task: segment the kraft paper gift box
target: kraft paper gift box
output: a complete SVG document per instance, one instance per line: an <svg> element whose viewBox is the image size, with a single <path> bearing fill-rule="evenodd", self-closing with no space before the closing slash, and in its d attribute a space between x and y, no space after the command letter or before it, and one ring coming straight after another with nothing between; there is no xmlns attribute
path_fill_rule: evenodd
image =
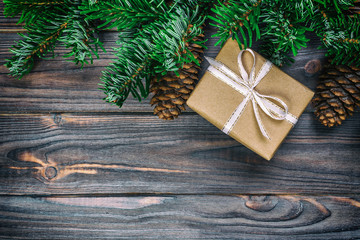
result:
<svg viewBox="0 0 360 240"><path fill-rule="evenodd" d="M241 64L238 63L238 58L240 51L238 44L235 40L229 39L220 51L216 58L215 62L207 58L211 64L191 95L187 102L188 106L211 123L236 140L266 159L270 160L298 119L312 98L314 93L309 89L285 73L265 59L257 53L251 50L243 51L240 58ZM253 72L254 77L250 74L254 61L252 53L255 55L255 68ZM263 76L254 88L250 90L259 75ZM248 75L246 80L252 82L247 84L243 84L245 76L244 70ZM263 110L260 105L269 107L271 109ZM236 77L232 74L236 74L241 79L236 82ZM267 115L265 111L274 116L274 118ZM243 65L243 71L241 74L240 65ZM228 68L226 71L222 65L224 65ZM253 100L258 100L254 105ZM277 109L282 109L277 114ZM234 73L228 73L230 69ZM284 120L277 120L273 118L281 119ZM255 90L256 93L250 92ZM287 105L283 106L282 103Z"/></svg>

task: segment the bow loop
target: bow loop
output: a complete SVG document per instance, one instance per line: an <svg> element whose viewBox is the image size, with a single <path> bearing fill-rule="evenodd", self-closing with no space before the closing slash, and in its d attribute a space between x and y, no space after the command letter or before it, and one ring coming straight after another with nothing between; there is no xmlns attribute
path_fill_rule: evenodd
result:
<svg viewBox="0 0 360 240"><path fill-rule="evenodd" d="M267 95L263 95L258 93L256 94L264 100L260 101L257 102L262 104L262 106L259 104L262 109L267 115L276 120L285 120L288 113L288 108L286 104L280 99L279 98ZM270 106L266 106L264 103L265 98L266 99L271 99L279 103L281 103L280 104L284 110L283 112L278 113L271 111L271 110ZM266 109L271 114L269 114L264 110ZM271 102L273 101L268 101Z"/></svg>
<svg viewBox="0 0 360 240"><path fill-rule="evenodd" d="M265 77L272 67L272 63L268 61L265 62L256 76L255 75L255 69L256 61L255 54L251 49L241 50L237 57L240 76L233 72L228 67L212 58L205 57L210 64L208 71L216 77L224 82L246 97L238 106L233 113L224 126L222 131L227 134L230 132L250 100L252 103L254 114L260 130L265 138L270 139L270 138L263 125L259 113L258 106L269 117L276 120L286 120L294 125L298 119L288 112L288 106L279 98L268 95L263 95L257 92L255 88L260 82ZM254 58L253 64L249 74L246 71L242 62L242 54L247 50ZM275 104L274 101L280 104L279 105Z"/></svg>
<svg viewBox="0 0 360 240"><path fill-rule="evenodd" d="M238 56L238 64L240 72L240 74L242 78L247 84L249 88L253 88L256 87L252 85L254 85L254 81L255 63L255 55L253 51L249 49L247 49L241 51ZM248 74L245 69L242 63L242 54L245 52L243 51L247 51L251 53L253 57L254 61L250 72L248 76Z"/></svg>

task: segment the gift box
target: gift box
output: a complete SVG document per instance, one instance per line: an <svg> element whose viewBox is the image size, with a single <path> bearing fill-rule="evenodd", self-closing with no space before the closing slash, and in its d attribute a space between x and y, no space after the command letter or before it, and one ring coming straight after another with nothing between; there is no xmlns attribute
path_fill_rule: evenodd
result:
<svg viewBox="0 0 360 240"><path fill-rule="evenodd" d="M206 72L187 101L187 105L196 112L227 134L267 160L271 159L312 98L314 93L309 89L279 69L257 53L249 49L240 51L238 44L235 40L229 39L225 44L215 59L207 58L210 64Z"/></svg>

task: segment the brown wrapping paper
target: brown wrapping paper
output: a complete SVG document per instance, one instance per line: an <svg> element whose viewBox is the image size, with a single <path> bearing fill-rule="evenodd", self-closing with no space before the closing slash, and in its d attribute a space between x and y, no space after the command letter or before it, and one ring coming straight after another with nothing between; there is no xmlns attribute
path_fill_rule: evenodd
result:
<svg viewBox="0 0 360 240"><path fill-rule="evenodd" d="M187 105L196 112L220 129L222 129L224 125L233 112L245 97L225 83L218 79L207 71L195 88L187 102ZM275 120L266 115L262 110L259 110L260 116L265 128L271 139L271 140L266 139L262 134L257 123L252 106L253 105L249 103L233 128L229 135L236 140L266 159L270 160L293 126L292 124L285 120L281 121ZM255 88L260 94L269 95L279 98L287 104L290 112L298 118L302 113L312 98L314 93L309 89L285 73L274 65L270 71ZM224 64L230 69L240 75L238 67L237 58L240 50L236 41L229 39L219 53L216 59ZM248 52L244 52L242 59L245 70L249 73L253 63L253 56ZM255 53L256 59L255 72L256 76L261 67L266 61L261 55Z"/></svg>

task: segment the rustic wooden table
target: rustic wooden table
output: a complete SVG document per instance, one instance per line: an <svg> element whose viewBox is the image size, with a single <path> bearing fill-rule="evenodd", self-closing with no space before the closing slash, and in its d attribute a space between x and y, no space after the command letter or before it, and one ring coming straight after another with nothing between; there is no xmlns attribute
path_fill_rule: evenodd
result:
<svg viewBox="0 0 360 240"><path fill-rule="evenodd" d="M7 49L19 38L16 33L21 31L21 26L15 26L15 19L5 19L1 14L0 21L0 190L0 237L20 239L105 239L109 238L164 239L360 239L360 113L356 114L339 127L331 129L322 126L314 118L310 105L271 161L266 161L227 136L192 111L188 111L175 121L162 121L153 116L149 101L140 103L130 98L121 110L102 101L103 94L98 88L100 73L113 57L111 49L115 44L117 33L104 31L101 36L109 52L100 54L100 59L83 69L58 57L54 59L38 61L32 73L20 80L11 78L3 64L11 55ZM300 51L295 64L282 70L314 90L318 75L305 74L304 67L307 62L314 59L324 60L324 51L316 49L320 44L313 40L309 47ZM215 57L220 48L212 46L216 40L209 38L206 54ZM210 37L214 30L208 29L206 36ZM66 50L60 47L56 52L60 54Z"/></svg>

